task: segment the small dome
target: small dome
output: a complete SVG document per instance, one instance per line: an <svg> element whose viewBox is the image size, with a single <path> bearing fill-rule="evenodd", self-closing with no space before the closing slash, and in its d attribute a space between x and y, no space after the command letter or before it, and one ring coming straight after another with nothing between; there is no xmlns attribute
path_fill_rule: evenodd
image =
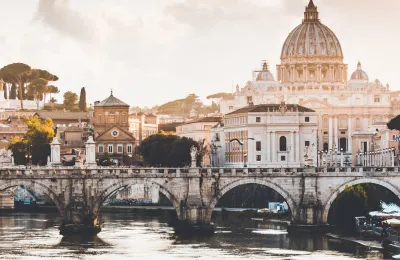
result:
<svg viewBox="0 0 400 260"><path fill-rule="evenodd" d="M357 69L356 71L352 73L351 78L351 80L364 80L368 81L369 79L368 75L367 74L367 73L362 70L362 67L360 62L358 62Z"/></svg>
<svg viewBox="0 0 400 260"><path fill-rule="evenodd" d="M338 39L332 30L320 22L319 15L317 8L311 0L305 11L303 22L290 33L285 42L282 49L281 58L282 59L294 57L316 57L320 56L327 57L331 57L343 59L342 49Z"/></svg>
<svg viewBox="0 0 400 260"><path fill-rule="evenodd" d="M256 81L275 81L275 80L272 74L269 70L268 68L268 64L265 62L264 62L262 70L257 72L259 73L257 75Z"/></svg>

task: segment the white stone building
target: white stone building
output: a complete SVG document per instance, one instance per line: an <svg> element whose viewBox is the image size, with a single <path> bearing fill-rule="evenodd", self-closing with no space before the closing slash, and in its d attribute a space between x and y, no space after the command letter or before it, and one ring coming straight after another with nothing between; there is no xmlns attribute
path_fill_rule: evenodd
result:
<svg viewBox="0 0 400 260"><path fill-rule="evenodd" d="M224 166L231 167L271 168L313 166L317 166L317 121L318 117L315 111L299 105L287 104L283 102L280 104L256 105L248 106L227 114L224 119L224 125L219 128L222 129L224 140L220 143L225 149L219 149L217 159L224 151L225 159ZM213 141L216 143L218 131L214 130Z"/></svg>
<svg viewBox="0 0 400 260"><path fill-rule="evenodd" d="M190 138L196 141L203 141L204 139L204 144L208 147L210 147L211 141L211 129L223 119L219 117L205 117L199 119L187 122L177 127L176 128L176 134L181 137L185 137ZM210 155L206 155L203 159L203 165L206 166L211 165L211 159Z"/></svg>
<svg viewBox="0 0 400 260"><path fill-rule="evenodd" d="M353 134L365 131L366 127L378 122L388 122L391 118L400 113L400 103L399 92L393 92L389 90L389 85L384 85L378 80L370 81L367 74L362 69L360 62L348 81L348 65L343 62L344 56L339 40L333 32L320 21L317 8L311 0L306 9L302 23L291 32L284 43L281 54L281 64L277 65L277 80L275 80L266 62L262 64L262 69L253 72L253 79L247 82L244 88L237 87L232 99L220 101L220 113L227 114L249 105L270 104L276 104L283 101L289 104L297 104L315 110L317 115L318 130L317 149L321 151L343 151L351 156L353 148Z"/></svg>
<svg viewBox="0 0 400 260"><path fill-rule="evenodd" d="M154 135L158 133L158 124L159 124L157 116L150 114L146 115L142 113L135 113L129 115L129 132L135 137L136 141L136 145L140 145L140 143L148 137L152 135Z"/></svg>

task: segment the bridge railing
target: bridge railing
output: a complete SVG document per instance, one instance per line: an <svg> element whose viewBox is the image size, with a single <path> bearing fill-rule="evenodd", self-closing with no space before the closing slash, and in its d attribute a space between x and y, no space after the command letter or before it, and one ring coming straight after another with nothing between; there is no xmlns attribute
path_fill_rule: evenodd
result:
<svg viewBox="0 0 400 260"><path fill-rule="evenodd" d="M117 167L91 167L93 168L65 167L60 167L0 167L0 176L17 175L86 175L148 175L165 177L163 176L173 176L177 177L192 174L209 174L213 175L218 174L235 176L240 175L283 175L320 174L353 174L357 173L364 174L376 174L399 173L399 167L326 167L286 168L139 168Z"/></svg>

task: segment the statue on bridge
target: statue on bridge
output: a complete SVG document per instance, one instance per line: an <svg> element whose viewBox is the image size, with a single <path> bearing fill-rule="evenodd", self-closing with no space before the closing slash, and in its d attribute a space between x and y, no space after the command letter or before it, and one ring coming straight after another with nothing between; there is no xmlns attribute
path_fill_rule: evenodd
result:
<svg viewBox="0 0 400 260"><path fill-rule="evenodd" d="M196 161L197 163L197 157L198 149L194 146L192 146L190 150L191 160L191 168L196 168L197 164Z"/></svg>

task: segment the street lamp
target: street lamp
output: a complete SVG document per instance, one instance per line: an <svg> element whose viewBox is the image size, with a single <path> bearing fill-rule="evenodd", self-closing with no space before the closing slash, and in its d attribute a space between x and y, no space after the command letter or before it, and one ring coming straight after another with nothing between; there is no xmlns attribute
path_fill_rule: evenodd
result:
<svg viewBox="0 0 400 260"><path fill-rule="evenodd" d="M244 168L248 167L247 166L247 165L244 159L244 149L243 147L244 143L238 139L236 138L234 139L232 139L228 142L232 143L233 142L237 142L241 147L242 159L244 164ZM247 138L247 140L256 140L253 138Z"/></svg>

